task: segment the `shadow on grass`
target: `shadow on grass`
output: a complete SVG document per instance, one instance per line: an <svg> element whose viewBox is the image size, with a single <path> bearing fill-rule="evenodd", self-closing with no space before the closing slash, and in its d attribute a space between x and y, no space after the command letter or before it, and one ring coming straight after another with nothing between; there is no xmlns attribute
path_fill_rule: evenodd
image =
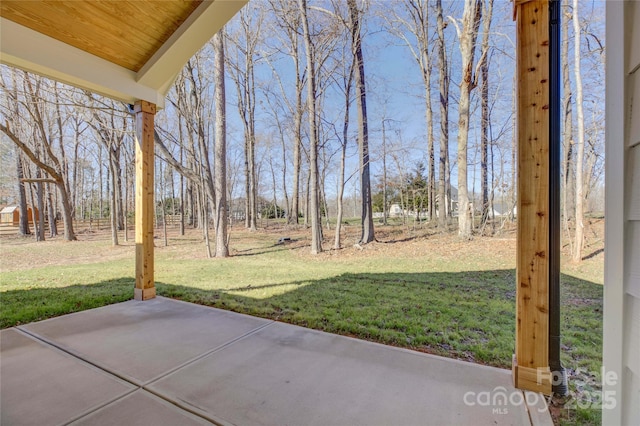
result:
<svg viewBox="0 0 640 426"><path fill-rule="evenodd" d="M408 242L412 241L417 239L417 236L410 236L405 238L397 239L393 239L377 241L377 242L385 244L394 244Z"/></svg>
<svg viewBox="0 0 640 426"><path fill-rule="evenodd" d="M515 326L515 270L493 270L449 273L348 273L325 279L239 287L223 290L207 290L179 285L158 283L158 294L177 299L291 323L303 326L486 364L509 368L513 351ZM562 293L563 349L566 363L574 368L580 367L592 370L601 363L602 286L567 275L562 275Z"/></svg>
<svg viewBox="0 0 640 426"><path fill-rule="evenodd" d="M604 253L604 248L601 248L596 250L590 254L582 258L583 261L586 260L593 258L602 253Z"/></svg>
<svg viewBox="0 0 640 426"><path fill-rule="evenodd" d="M265 254L289 250L281 244L277 243L272 245L264 247L257 251L253 248L238 250L233 254L233 257L242 257L255 256Z"/></svg>
<svg viewBox="0 0 640 426"><path fill-rule="evenodd" d="M63 287L44 288L40 287L21 290L13 290L0 292L0 302L2 307L0 311L0 328L4 328L89 309L124 301L131 299L135 282L134 277L122 277L84 285L75 285Z"/></svg>
<svg viewBox="0 0 640 426"><path fill-rule="evenodd" d="M347 273L324 279L276 283L260 286L248 286L222 290L204 289L169 283L156 282L159 295L195 303L286 322L340 334L506 368L510 367L514 341L515 317L515 270L419 273ZM58 288L38 288L0 292L2 304L0 324L3 328L132 299L134 280L131 276L94 283ZM583 367L596 372L601 363L602 329L602 286L566 275L562 275L562 294L563 360L571 368Z"/></svg>

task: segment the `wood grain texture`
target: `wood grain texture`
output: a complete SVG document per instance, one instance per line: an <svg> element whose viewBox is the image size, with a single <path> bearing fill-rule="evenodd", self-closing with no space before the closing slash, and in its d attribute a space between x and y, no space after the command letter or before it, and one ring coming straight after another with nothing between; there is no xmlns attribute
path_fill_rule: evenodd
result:
<svg viewBox="0 0 640 426"><path fill-rule="evenodd" d="M156 110L155 105L145 101L140 101L135 104L136 122L136 159L135 164L136 176L135 199L135 232L136 254L136 279L134 295L136 300L145 300L155 297L154 268L154 145L154 118Z"/></svg>
<svg viewBox="0 0 640 426"><path fill-rule="evenodd" d="M79 1L44 1L40 0L28 1L2 0L0 4L0 14L5 18L116 64L137 72L199 5L203 0L175 1Z"/></svg>
<svg viewBox="0 0 640 426"><path fill-rule="evenodd" d="M530 1L519 5L517 16L518 112L518 213L516 295L516 359L515 380L517 387L540 392L548 386L539 384L532 386L532 371L548 371L549 275L549 55L548 1Z"/></svg>

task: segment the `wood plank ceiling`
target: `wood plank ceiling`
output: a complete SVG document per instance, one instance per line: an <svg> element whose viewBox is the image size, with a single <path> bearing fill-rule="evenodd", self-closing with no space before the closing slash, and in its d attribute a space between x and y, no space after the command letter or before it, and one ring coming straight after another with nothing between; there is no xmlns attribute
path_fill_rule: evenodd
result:
<svg viewBox="0 0 640 426"><path fill-rule="evenodd" d="M0 5L0 13L2 17L123 67L137 73L198 6L203 0L164 1L47 1L1 0Z"/></svg>

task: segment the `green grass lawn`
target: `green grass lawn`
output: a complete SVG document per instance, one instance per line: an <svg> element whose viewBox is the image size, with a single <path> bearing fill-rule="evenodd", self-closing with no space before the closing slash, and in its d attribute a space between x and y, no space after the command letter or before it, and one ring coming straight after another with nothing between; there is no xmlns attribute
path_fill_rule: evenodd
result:
<svg viewBox="0 0 640 426"><path fill-rule="evenodd" d="M156 249L156 279L159 295L393 345L510 369L514 343L515 313L515 278L513 242L505 243L488 238L462 244L451 237L408 238L387 243L377 243L361 251L351 247L312 257L302 240L290 245L275 245L278 236L263 232L233 234L234 257L226 259L205 259L202 244L188 239L174 240L169 247ZM107 241L68 243L71 253L104 252L115 258L101 262L100 256L72 263L3 270L0 283L0 324L3 328L131 299L133 291L133 247L110 248ZM594 262L584 264L582 274L572 270L562 276L562 352L564 365L572 372L579 371L574 379L598 382L602 348L602 294L601 275L587 280ZM566 413L565 422L599 423L599 412L592 409ZM33 250L43 250L48 244L65 246L65 242L31 244ZM21 246L3 246L1 251L26 250ZM76 249L83 244L87 246L84 251Z"/></svg>

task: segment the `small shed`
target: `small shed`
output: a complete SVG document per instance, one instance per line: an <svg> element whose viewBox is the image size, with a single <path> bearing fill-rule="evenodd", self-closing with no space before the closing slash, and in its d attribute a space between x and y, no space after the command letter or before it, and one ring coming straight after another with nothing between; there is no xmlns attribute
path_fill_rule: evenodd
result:
<svg viewBox="0 0 640 426"><path fill-rule="evenodd" d="M0 223L5 224L9 224L13 226L18 226L20 218L20 210L19 206L7 206L0 211ZM34 212L31 207L28 207L27 210L28 223L31 224L34 222ZM35 219L37 220L39 216L39 211L35 208Z"/></svg>
<svg viewBox="0 0 640 426"><path fill-rule="evenodd" d="M5 206L0 212L0 223L5 224L9 224L17 226L19 222L19 210L18 206Z"/></svg>

